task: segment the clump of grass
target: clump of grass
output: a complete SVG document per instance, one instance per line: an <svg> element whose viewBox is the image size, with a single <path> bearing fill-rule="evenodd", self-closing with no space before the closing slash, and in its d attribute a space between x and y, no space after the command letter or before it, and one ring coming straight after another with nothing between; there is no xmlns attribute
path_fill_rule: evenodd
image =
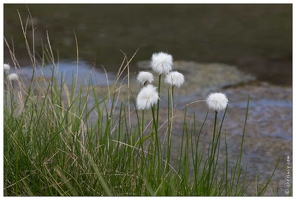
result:
<svg viewBox="0 0 296 200"><path fill-rule="evenodd" d="M11 196L152 196L244 196L249 183L244 180L247 173L243 173L241 162L245 129L242 133L241 148L234 171L229 171L227 151L224 166L220 166L218 162L222 128L227 110L227 106L224 112L222 120L219 125L216 109L214 113L215 117L213 124L213 136L209 150L200 148L200 135L207 117L211 112L207 113L202 124L197 124L196 116L190 125L187 116L187 105L183 106L184 114L182 132L182 140L177 161L171 162L173 120L177 113L174 103L174 84L166 91L161 90L161 72L158 77L157 90L158 95L162 92L168 95L167 114L167 120L165 124L159 124L160 112L160 99L150 104L147 109L138 110L134 91L130 84L129 63L133 60L125 57L123 61L113 84L108 85L104 94L98 92L101 88L86 76L87 86L77 84L77 77L72 77L73 83L69 87L62 76L55 76L54 70L50 81L41 76L37 78L34 71L27 86L21 78L18 87L10 87L10 80L6 79L4 115L4 196ZM22 25L28 51L34 69L44 67L46 63L59 67L48 40L48 48L44 48L40 58L43 64L38 64L34 44L30 46L26 36L26 25ZM120 101L120 94L126 88L128 98L124 101ZM18 66L16 55L10 50L15 66ZM263 187L256 195L263 195L267 187ZM248 114L249 102L248 98L245 120L246 125ZM193 169L193 176L189 176L191 165ZM165 126L162 137L160 129ZM79 67L79 62L77 58L77 71ZM127 72L127 76L123 77L123 72ZM227 137L224 142L227 149ZM7 48L11 49L6 39ZM76 41L78 58L78 44ZM183 82L179 81L178 86Z"/></svg>

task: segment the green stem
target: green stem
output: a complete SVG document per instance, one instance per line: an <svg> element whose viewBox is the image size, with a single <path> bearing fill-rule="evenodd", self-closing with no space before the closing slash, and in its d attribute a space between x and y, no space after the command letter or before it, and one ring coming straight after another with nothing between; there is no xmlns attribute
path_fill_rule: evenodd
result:
<svg viewBox="0 0 296 200"><path fill-rule="evenodd" d="M171 138L172 132L171 134L172 129L173 121L172 122L173 118L174 100L174 86L172 86L172 91L170 96L169 88L168 91L168 138L167 155L167 164L168 165L170 164L170 160L171 146ZM167 169L167 174L169 171L169 169L166 165Z"/></svg>
<svg viewBox="0 0 296 200"><path fill-rule="evenodd" d="M210 194L210 187L211 183L210 179L211 173L213 162L215 156L214 154L214 150L216 134L216 127L218 111L215 111L214 127L212 141L211 148L211 152L209 156L209 170L207 176L207 191L209 196Z"/></svg>
<svg viewBox="0 0 296 200"><path fill-rule="evenodd" d="M141 133L145 132L144 131L144 110L142 110L142 116L141 120L142 120Z"/></svg>
<svg viewBox="0 0 296 200"><path fill-rule="evenodd" d="M160 98L159 98L157 102L157 110L156 121L158 127L159 117L159 112L160 102ZM161 81L161 74L159 74L158 87L158 93L159 97L160 97L160 93Z"/></svg>
<svg viewBox="0 0 296 200"><path fill-rule="evenodd" d="M239 167L238 170L237 184L236 187L236 195L238 191L238 183L240 179L241 171L242 166L241 168L242 151L244 142L244 139L246 127L248 116L249 107L250 95L248 95L248 99L247 104L245 117L243 130L241 142L240 149L240 151L238 159L236 163L236 167L238 167ZM235 172L236 170L236 169L235 167Z"/></svg>
<svg viewBox="0 0 296 200"><path fill-rule="evenodd" d="M14 110L14 109L13 105L15 100L13 99L15 98L14 95L14 88L15 88L14 84L14 80L11 81L10 97L11 110L11 114L13 114Z"/></svg>
<svg viewBox="0 0 296 200"><path fill-rule="evenodd" d="M216 130L217 116L218 112L216 110L215 112L214 127L212 140L211 147L211 152L209 156L210 158L210 164L211 162L213 157L214 157L213 153L214 153L215 142L216 134Z"/></svg>
<svg viewBox="0 0 296 200"><path fill-rule="evenodd" d="M8 98L8 93L7 88L8 90L7 85L7 76L5 71L4 73L4 92L5 100L4 98L5 104L5 108L7 106Z"/></svg>
<svg viewBox="0 0 296 200"><path fill-rule="evenodd" d="M159 116L160 102L160 98L158 99L157 103L156 118L156 122L154 123L155 133L155 155L159 156L158 157L158 169L157 172L158 170L157 176L159 181L160 179L160 172L161 156L161 151L159 146L158 133ZM161 84L161 74L159 74L158 85L158 93L159 97L160 97ZM153 114L154 116L154 112L153 110Z"/></svg>
<svg viewBox="0 0 296 200"><path fill-rule="evenodd" d="M142 155L142 159L145 159L144 154L143 140L144 128L144 110L142 110L142 125L140 135L140 142Z"/></svg>
<svg viewBox="0 0 296 200"><path fill-rule="evenodd" d="M215 138L217 138L216 141L214 149L214 155L216 155L216 151L218 147L218 145L220 141L220 137L222 129L222 128L224 121L227 111L228 106L227 106L224 112L224 114L222 118L220 126L217 137ZM218 149L218 153L219 155L219 151ZM217 156L218 158L218 155Z"/></svg>
<svg viewBox="0 0 296 200"><path fill-rule="evenodd" d="M158 158L158 162L157 175L158 179L156 180L160 180L160 171L161 167L160 169L161 159L161 153L159 145L158 132L158 123L156 121L154 107L152 107L152 110L153 124L155 132L155 142L154 140L155 148L155 157L154 157L156 160L156 156ZM154 164L155 162L155 161L154 159Z"/></svg>

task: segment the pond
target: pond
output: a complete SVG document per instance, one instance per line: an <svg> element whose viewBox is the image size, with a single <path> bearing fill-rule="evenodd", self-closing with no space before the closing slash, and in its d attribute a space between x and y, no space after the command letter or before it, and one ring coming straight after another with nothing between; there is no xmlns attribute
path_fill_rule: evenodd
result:
<svg viewBox="0 0 296 200"><path fill-rule="evenodd" d="M42 48L49 47L48 38L56 59L76 59L78 48L80 58L94 67L104 66L108 71L117 71L125 55L130 58L137 52L131 63L131 69L136 70L136 62L150 59L152 53L162 51L172 54L176 60L186 60L198 62L220 62L234 65L245 71L253 73L261 80L283 85L292 85L292 5L286 4L250 4L246 5L238 4L164 4L47 4L4 4L4 35L9 45L15 49L16 57L21 66L29 65L30 61L24 41L18 11L25 26L29 12L32 16L32 20L28 20L27 37L32 50L32 28L34 28L34 44L38 56L42 56ZM4 47L4 62L12 64L8 49ZM76 45L75 36L78 40Z"/></svg>

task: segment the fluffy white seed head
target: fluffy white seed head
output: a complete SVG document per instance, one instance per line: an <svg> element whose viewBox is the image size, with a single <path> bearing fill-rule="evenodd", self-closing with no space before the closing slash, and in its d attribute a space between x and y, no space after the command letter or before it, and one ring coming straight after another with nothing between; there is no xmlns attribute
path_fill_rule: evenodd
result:
<svg viewBox="0 0 296 200"><path fill-rule="evenodd" d="M19 80L19 76L15 73L10 73L12 74L9 74L7 78L9 78L7 79L11 81L15 81Z"/></svg>
<svg viewBox="0 0 296 200"><path fill-rule="evenodd" d="M166 75L165 82L166 83L170 85L180 87L184 82L184 78L183 74L180 73L176 71L172 72L171 72Z"/></svg>
<svg viewBox="0 0 296 200"><path fill-rule="evenodd" d="M210 109L217 111L219 111L223 110L227 107L228 101L228 100L225 94L221 93L211 93L208 97L206 101L209 108Z"/></svg>
<svg viewBox="0 0 296 200"><path fill-rule="evenodd" d="M4 64L3 67L4 71L9 71L10 69L10 65L8 64Z"/></svg>
<svg viewBox="0 0 296 200"><path fill-rule="evenodd" d="M163 74L163 73L167 74L168 73L172 70L173 60L172 55L166 53L160 52L158 53L154 53L152 56L151 62L151 66L153 70L154 71L159 74Z"/></svg>
<svg viewBox="0 0 296 200"><path fill-rule="evenodd" d="M141 83L143 85L147 84L145 83L150 83L154 80L153 76L150 72L146 72L142 71L138 74L137 79L137 81Z"/></svg>
<svg viewBox="0 0 296 200"><path fill-rule="evenodd" d="M150 109L154 104L156 104L159 98L157 90L155 89L158 89L150 84L142 88L137 97L137 109L142 110L146 109Z"/></svg>

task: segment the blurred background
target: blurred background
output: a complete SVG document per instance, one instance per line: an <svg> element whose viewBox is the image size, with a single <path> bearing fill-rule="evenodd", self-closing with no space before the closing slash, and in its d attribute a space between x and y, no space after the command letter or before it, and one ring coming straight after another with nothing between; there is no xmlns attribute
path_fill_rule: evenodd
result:
<svg viewBox="0 0 296 200"><path fill-rule="evenodd" d="M10 45L14 47L16 57L20 64L25 66L31 64L26 48L18 14L18 10L24 25L30 12L32 16L35 29L35 45L37 53L42 54L42 46L47 46L46 30L48 33L52 48L57 58L64 59L76 59L76 48L74 32L77 37L79 50L79 58L95 66L103 66L109 71L117 71L124 57L124 52L129 59L138 50L135 57L131 63L131 68L136 70L138 61L147 60L151 58L152 53L162 51L172 54L175 60L186 60L198 62L218 62L235 65L241 70L255 75L259 80L278 85L292 86L292 4L202 4L124 4L120 5L116 4L26 4L4 4L4 36ZM4 63L12 63L7 47L4 44ZM28 22L27 38L32 42L32 31L31 22Z"/></svg>

